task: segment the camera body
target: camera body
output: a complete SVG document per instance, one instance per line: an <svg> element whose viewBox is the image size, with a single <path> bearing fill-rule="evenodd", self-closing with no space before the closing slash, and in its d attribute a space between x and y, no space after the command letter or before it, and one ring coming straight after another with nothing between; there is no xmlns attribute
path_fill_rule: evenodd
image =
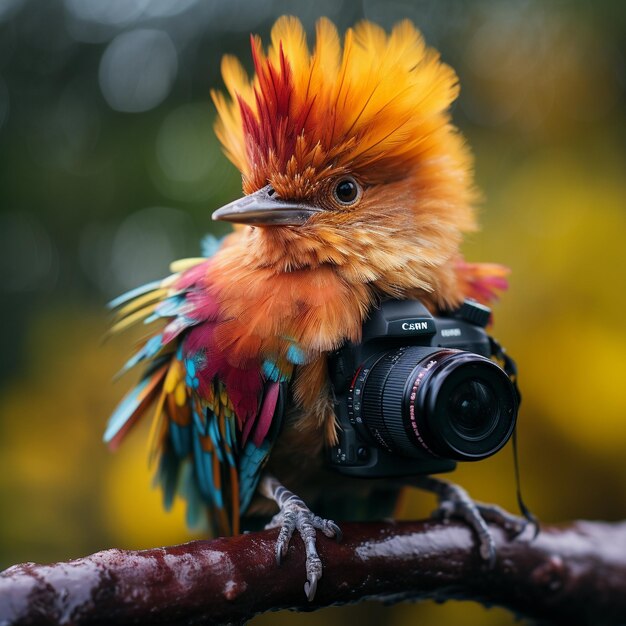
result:
<svg viewBox="0 0 626 626"><path fill-rule="evenodd" d="M361 343L344 345L329 357L328 365L338 423L338 443L330 449L330 465L341 473L359 477L387 477L446 472L454 469L458 460L478 460L494 453L504 445L513 431L517 414L517 398L511 380L498 365L490 360L492 346L485 328L490 316L490 309L468 299L460 307L446 316L434 317L420 301L390 301L383 302L364 324Z"/></svg>

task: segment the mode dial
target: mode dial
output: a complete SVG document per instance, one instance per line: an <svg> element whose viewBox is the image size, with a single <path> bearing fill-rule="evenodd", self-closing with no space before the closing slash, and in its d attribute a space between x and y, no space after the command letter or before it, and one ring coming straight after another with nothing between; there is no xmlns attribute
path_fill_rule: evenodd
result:
<svg viewBox="0 0 626 626"><path fill-rule="evenodd" d="M451 317L465 321L472 324L483 328L487 326L491 315L491 309L472 299L466 299L460 307L451 313Z"/></svg>

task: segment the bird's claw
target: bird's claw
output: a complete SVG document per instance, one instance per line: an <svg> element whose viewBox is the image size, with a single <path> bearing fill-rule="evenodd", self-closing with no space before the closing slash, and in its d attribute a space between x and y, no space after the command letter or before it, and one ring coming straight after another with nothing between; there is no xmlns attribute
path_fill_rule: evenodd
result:
<svg viewBox="0 0 626 626"><path fill-rule="evenodd" d="M445 485L445 490L439 495L439 505L432 515L438 519L448 520L452 517L457 517L462 519L470 525L477 535L479 540L479 554L491 570L495 566L496 558L496 548L494 539L487 525L486 521L494 521L499 522L503 519L509 527L515 518L498 507L478 504L472 500L464 489L457 485L449 483L441 483Z"/></svg>
<svg viewBox="0 0 626 626"><path fill-rule="evenodd" d="M285 510L280 516L280 531L276 542L275 551L276 561L279 566L287 553L288 547L292 536L297 524L296 519L296 512L292 510ZM275 518L265 527L268 528L276 527L270 525L277 519Z"/></svg>
<svg viewBox="0 0 626 626"><path fill-rule="evenodd" d="M324 535L330 538L334 537L340 542L342 535L339 526L331 520L324 519L314 514L307 508L302 506L302 501L291 504L287 503L281 512L275 516L266 528L280 527L275 549L276 560L279 565L286 556L291 539L296 529L301 536L306 548L306 567L307 581L304 586L305 593L309 601L313 600L316 593L318 582L322 576L323 567L316 548L316 531L320 530Z"/></svg>
<svg viewBox="0 0 626 626"><path fill-rule="evenodd" d="M496 557L495 541L487 523L491 523L500 526L512 539L521 535L531 522L526 519L513 515L496 505L479 503L473 501L464 489L455 484L427 477L418 485L436 493L439 498L438 508L434 511L433 516L443 521L448 520L453 517L460 518L470 525L477 535L480 543L479 550L481 557L491 569L495 565Z"/></svg>
<svg viewBox="0 0 626 626"><path fill-rule="evenodd" d="M317 574L313 573L308 575L308 579L304 586L304 590L308 600L310 603L314 599L317 588L317 584L319 579Z"/></svg>
<svg viewBox="0 0 626 626"><path fill-rule="evenodd" d="M486 562L489 569L494 569L496 562L496 548L494 540L488 530L488 535L479 537L480 545L479 552L483 560Z"/></svg>
<svg viewBox="0 0 626 626"><path fill-rule="evenodd" d="M511 514L500 507L496 505L490 504L476 503L477 508L483 519L487 522L495 524L501 527L511 538L515 538L521 535L530 523L527 519Z"/></svg>
<svg viewBox="0 0 626 626"><path fill-rule="evenodd" d="M320 530L326 536L330 538L335 538L338 543L342 540L343 536L342 532L340 528L336 523L331 520L324 519L316 515L314 515L311 521L313 527Z"/></svg>

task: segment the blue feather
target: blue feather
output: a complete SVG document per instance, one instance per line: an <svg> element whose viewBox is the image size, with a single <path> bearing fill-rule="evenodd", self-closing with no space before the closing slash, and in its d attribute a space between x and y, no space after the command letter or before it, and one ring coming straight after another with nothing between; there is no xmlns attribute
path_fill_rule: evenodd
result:
<svg viewBox="0 0 626 626"><path fill-rule="evenodd" d="M182 426L170 420L169 427L170 436L174 450L178 456L182 458L187 456L191 450L191 430L190 425Z"/></svg>
<svg viewBox="0 0 626 626"><path fill-rule="evenodd" d="M164 329L164 334L173 335L175 336L179 334L184 330L198 323L195 319L183 315L173 318Z"/></svg>
<svg viewBox="0 0 626 626"><path fill-rule="evenodd" d="M153 313L144 320L144 324L149 324L162 318L171 317L175 317L181 313L186 304L186 296L178 294L169 297L163 300L156 308Z"/></svg>
<svg viewBox="0 0 626 626"><path fill-rule="evenodd" d="M233 439L234 439L232 430L234 426L234 420L228 419L226 422L225 435L226 443L229 447L233 448Z"/></svg>
<svg viewBox="0 0 626 626"><path fill-rule="evenodd" d="M160 484L163 491L163 502L165 510L170 510L173 504L178 485L178 479L181 460L169 446L162 452L158 470L155 476L155 483Z"/></svg>
<svg viewBox="0 0 626 626"><path fill-rule="evenodd" d="M162 341L162 333L149 339L140 350L129 359L115 377L120 376L142 361L156 356L163 346Z"/></svg>
<svg viewBox="0 0 626 626"><path fill-rule="evenodd" d="M183 464L180 483L180 492L187 502L186 517L186 522L189 528L199 528L206 527L206 518L204 514L205 509L203 500L198 488L195 478L195 473L191 463L188 462Z"/></svg>
<svg viewBox="0 0 626 626"><path fill-rule="evenodd" d="M199 434L196 430L193 440L193 459L200 493L211 502L215 502L216 506L223 507L222 494L215 489L213 479L213 460L210 453L203 450Z"/></svg>
<svg viewBox="0 0 626 626"><path fill-rule="evenodd" d="M195 408L193 408L192 415L195 429L200 435L205 436L206 434L206 420L205 416L200 414Z"/></svg>
<svg viewBox="0 0 626 626"><path fill-rule="evenodd" d="M109 309L115 309L131 300L161 287L162 280L158 280L146 284L131 290L121 295L110 301L107 305Z"/></svg>
<svg viewBox="0 0 626 626"><path fill-rule="evenodd" d="M307 363L306 355L302 349L298 347L294 342L289 347L286 355L288 360L295 365L303 365Z"/></svg>
<svg viewBox="0 0 626 626"><path fill-rule="evenodd" d="M191 378L195 377L196 370L195 368L195 364L193 360L194 359L186 359L185 364L187 373Z"/></svg>
<svg viewBox="0 0 626 626"><path fill-rule="evenodd" d="M259 449L250 440L246 445L242 453L240 461L239 475L240 493L240 504L241 512L244 513L251 501L259 481L261 470L273 445L269 440L265 440Z"/></svg>
<svg viewBox="0 0 626 626"><path fill-rule="evenodd" d="M285 382L289 380L288 376L281 373L277 365L273 361L267 360L263 362L262 368L266 379L271 380L277 382Z"/></svg>
<svg viewBox="0 0 626 626"><path fill-rule="evenodd" d="M221 442L221 438L218 427L217 423L217 419L214 414L210 413L208 417L208 433L214 443L219 462L223 463L224 459L224 455L222 449Z"/></svg>
<svg viewBox="0 0 626 626"><path fill-rule="evenodd" d="M196 365L201 366L202 357L200 354L196 354L191 358L187 358L184 362L186 373L185 381L187 386L191 389L198 389L199 385L199 379L197 375L197 371L201 368Z"/></svg>
<svg viewBox="0 0 626 626"><path fill-rule="evenodd" d="M224 237L218 238L211 234L206 234L201 241L201 255L208 258L213 256L217 252L221 246L224 239Z"/></svg>
<svg viewBox="0 0 626 626"><path fill-rule="evenodd" d="M115 437L135 411L141 402L139 396L149 383L149 377L146 377L137 384L121 401L110 418L107 425L103 438L104 443L109 443Z"/></svg>

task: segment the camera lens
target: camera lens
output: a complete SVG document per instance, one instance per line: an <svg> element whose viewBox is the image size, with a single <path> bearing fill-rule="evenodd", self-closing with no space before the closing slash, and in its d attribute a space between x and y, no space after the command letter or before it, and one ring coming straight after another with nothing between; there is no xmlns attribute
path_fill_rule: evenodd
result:
<svg viewBox="0 0 626 626"><path fill-rule="evenodd" d="M497 452L509 439L513 431L517 414L517 401L514 387L505 372L495 363L480 355L460 350L414 346L403 347L380 354L364 365L364 374L358 377L358 383L352 391L359 397L354 403L357 424L363 425L371 440L391 452L410 457L423 457L425 452L432 456L468 461L485 458Z"/></svg>
<svg viewBox="0 0 626 626"><path fill-rule="evenodd" d="M489 386L477 380L468 380L460 383L450 394L447 408L450 419L451 427L462 437L469 439L479 439L488 436L496 425L499 414L497 399Z"/></svg>

